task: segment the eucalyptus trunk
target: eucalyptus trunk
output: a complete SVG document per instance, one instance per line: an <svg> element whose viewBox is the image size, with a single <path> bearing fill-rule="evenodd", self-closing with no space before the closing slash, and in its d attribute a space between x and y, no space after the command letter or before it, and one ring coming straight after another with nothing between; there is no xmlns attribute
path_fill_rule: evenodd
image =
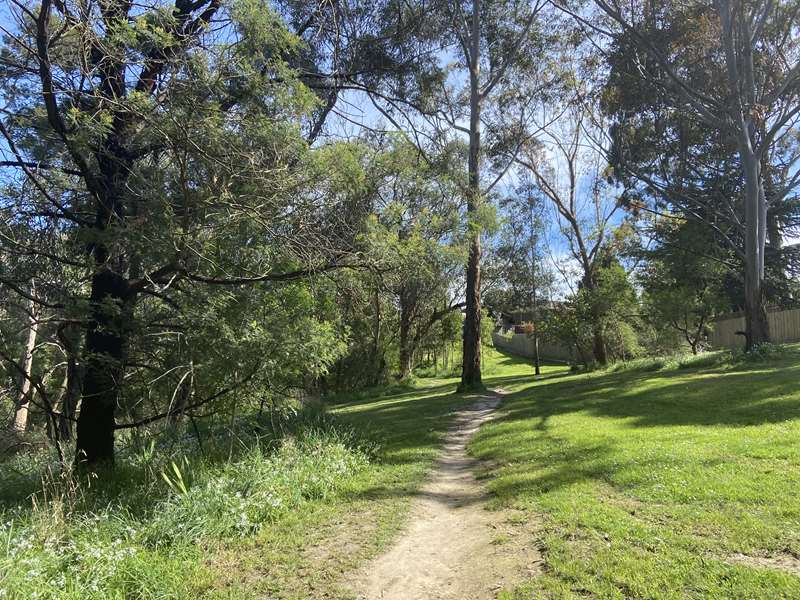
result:
<svg viewBox="0 0 800 600"><path fill-rule="evenodd" d="M31 388L31 380L33 361L33 354L36 344L38 332L38 320L35 303L31 301L29 307L29 319L28 334L22 360L22 370L19 394L17 399L15 413L10 427L16 432L21 433L26 430L27 426L29 412Z"/></svg>
<svg viewBox="0 0 800 600"><path fill-rule="evenodd" d="M479 86L480 68L480 18L481 4L480 0L473 0L473 7L470 42L470 121L467 208L467 222L469 238L469 252L466 273L466 300L463 340L462 375L459 389L463 391L482 386L481 361L481 236L478 217L481 199L480 180L480 153L481 149L480 132L481 94Z"/></svg>
<svg viewBox="0 0 800 600"><path fill-rule="evenodd" d="M749 138L740 140L740 155L745 177L745 350L751 350L759 344L770 341L769 325L764 298L766 228L767 210L760 164L750 148Z"/></svg>

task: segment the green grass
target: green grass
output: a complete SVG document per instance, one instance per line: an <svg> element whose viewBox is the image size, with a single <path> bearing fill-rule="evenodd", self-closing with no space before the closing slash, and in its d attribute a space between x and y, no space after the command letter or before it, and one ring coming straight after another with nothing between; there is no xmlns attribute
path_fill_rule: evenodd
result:
<svg viewBox="0 0 800 600"><path fill-rule="evenodd" d="M223 590L214 592L224 598L247 598L268 592L272 597L297 599L314 598L352 598L341 584L341 576L387 548L405 522L410 503L439 452L453 412L474 402L474 396L454 394L459 379L451 376L422 378L410 383L369 390L330 399L329 408L338 421L360 432L378 445L380 450L370 466L349 482L345 491L324 503L318 503L280 527L265 529L261 535L250 539L245 548L240 544L235 549L235 560L221 563L224 570L237 569L260 574L255 578L246 578L244 583L233 582ZM525 360L485 350L484 363L485 382L490 388L531 378L531 367ZM543 373L566 372L565 366L544 365Z"/></svg>
<svg viewBox="0 0 800 600"><path fill-rule="evenodd" d="M687 360L646 361L595 373L561 376L534 382L518 379L505 385L513 392L507 399L499 419L484 426L470 444L471 453L497 467L486 471L495 506L513 506L540 523L540 544L545 561L544 573L506 596L516 598L800 598L800 416L800 351L795 347L784 352L766 352L759 361L746 361L723 353Z"/></svg>
<svg viewBox="0 0 800 600"><path fill-rule="evenodd" d="M122 453L117 470L109 480L79 487L48 472L51 459L45 453L21 455L0 465L0 598L104 599L109 598L304 598L349 597L341 587L341 574L382 551L404 523L409 502L436 457L453 411L473 400L454 394L456 378L422 378L412 384L372 390L331 399L332 420L312 413L293 425L288 437L280 441L247 427L222 440L208 434L202 451L190 440L173 447L143 447L136 453ZM487 351L487 374L506 374L525 369L521 362Z"/></svg>
<svg viewBox="0 0 800 600"><path fill-rule="evenodd" d="M785 351L766 349L755 360L725 353L635 361L590 373L571 374L564 366L546 365L542 377L534 381L527 361L486 351L485 384L509 391L498 418L480 429L469 450L485 461L483 469L494 507L514 506L514 517L544 554L543 574L504 594L506 598L800 598L800 444L800 347ZM9 598L254 598L349 598L341 576L387 548L406 521L410 502L436 457L453 412L473 400L454 393L456 377L420 378L413 382L329 399L330 418L312 416L297 423L283 441L237 434L245 442L228 461L228 452L189 452L187 461L176 460L179 477L163 450L126 458L111 481L80 490L57 481L42 488L39 478L47 466L39 454L4 463L0 500L0 597Z"/></svg>

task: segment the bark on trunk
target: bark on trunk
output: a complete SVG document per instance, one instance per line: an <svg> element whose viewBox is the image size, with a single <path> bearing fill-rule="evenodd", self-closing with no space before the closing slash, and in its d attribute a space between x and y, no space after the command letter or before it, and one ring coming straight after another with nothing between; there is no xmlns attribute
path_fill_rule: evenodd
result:
<svg viewBox="0 0 800 600"><path fill-rule="evenodd" d="M463 347L461 389L465 391L482 385L480 344L481 320L480 275L480 257L481 253L480 240L477 236L472 242L469 257L467 272L466 301L466 311L463 336Z"/></svg>
<svg viewBox="0 0 800 600"><path fill-rule="evenodd" d="M753 153L747 135L743 134L740 143L740 155L745 177L745 314L746 328L745 333L746 341L745 348L748 352L762 343L771 341L763 294L764 274L764 256L766 237L766 202L761 179L761 171L759 162Z"/></svg>
<svg viewBox="0 0 800 600"><path fill-rule="evenodd" d="M468 169L469 185L467 201L467 222L470 245L468 262L466 272L466 311L463 336L462 376L459 391L465 391L482 386L481 361L481 268L481 236L478 219L481 198L479 162L480 158L480 123L481 99L479 86L480 42L479 36L480 0L474 0L471 32L470 97L470 116L469 161Z"/></svg>
<svg viewBox="0 0 800 600"><path fill-rule="evenodd" d="M594 359L599 365L607 365L607 352L604 334L601 326L595 324L593 334L593 353Z"/></svg>
<svg viewBox="0 0 800 600"><path fill-rule="evenodd" d="M60 410L59 421L59 439L62 443L70 441L72 437L75 414L81 392L81 381L80 364L78 359L79 349L79 335L69 327L59 330L58 336L66 353L67 361L65 381Z"/></svg>
<svg viewBox="0 0 800 600"><path fill-rule="evenodd" d="M600 365L606 365L608 361L606 341L601 322L603 316L593 302L591 312L593 322L592 329L592 353L595 362ZM591 266L587 263L584 267L585 274L583 280L584 287L591 297L596 288L596 282Z"/></svg>
<svg viewBox="0 0 800 600"><path fill-rule="evenodd" d="M129 294L128 285L123 277L106 269L102 269L93 276L91 295L91 320L86 336L84 361L86 366L83 383L81 405L77 426L76 462L88 466L114 462L114 428L119 389L123 374L123 367L128 335L127 327L130 317L132 299Z"/></svg>
<svg viewBox="0 0 800 600"><path fill-rule="evenodd" d="M31 301L29 307L29 322L28 335L23 356L21 361L23 370L14 418L12 419L11 428L18 433L22 433L26 430L27 426L29 411L31 388L31 382L30 378L32 373L33 359L33 352L35 348L38 331L38 320L35 303Z"/></svg>
<svg viewBox="0 0 800 600"><path fill-rule="evenodd" d="M760 285L756 286L753 282L746 282L746 292L745 329L746 344L745 349L748 351L752 350L760 344L770 341L770 336L767 312L762 297L763 289Z"/></svg>
<svg viewBox="0 0 800 600"><path fill-rule="evenodd" d="M400 319L399 352L399 376L401 380L407 379L412 374L414 349L411 334L412 306L413 302L409 290L404 287L400 293Z"/></svg>
<svg viewBox="0 0 800 600"><path fill-rule="evenodd" d="M385 359L384 353L381 347L381 328L382 322L379 289L376 284L374 291L374 312L373 335L373 357L375 362L372 379L372 385L376 386L384 379Z"/></svg>

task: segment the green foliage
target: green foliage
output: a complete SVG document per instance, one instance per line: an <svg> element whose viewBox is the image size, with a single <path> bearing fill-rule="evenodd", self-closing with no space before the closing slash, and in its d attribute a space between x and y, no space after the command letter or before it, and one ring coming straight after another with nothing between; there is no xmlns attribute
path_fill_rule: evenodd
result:
<svg viewBox="0 0 800 600"><path fill-rule="evenodd" d="M639 313L639 301L627 273L617 260L608 260L605 265L599 265L592 277L592 287L584 285L563 304L546 312L540 326L543 338L553 340L576 348L580 360L586 365L594 362L593 349L597 335L601 336L609 360L629 360L644 352L641 343L643 333Z"/></svg>
<svg viewBox="0 0 800 600"><path fill-rule="evenodd" d="M499 280L498 284L487 291L482 303L496 313L510 313L521 310L531 313L535 294L538 307L552 297L555 276L547 267L547 257L541 244L546 230L545 220L546 200L531 182L526 182L500 200L501 214L499 237L488 249L484 267L486 277Z"/></svg>
<svg viewBox="0 0 800 600"><path fill-rule="evenodd" d="M643 307L648 321L656 332L655 350L662 353L671 351L682 345L688 345L695 352L704 348L713 317L731 307L724 288L729 271L728 262L728 252L710 243L704 228L697 223L680 221L673 218L666 218L653 224L660 241L657 247L646 250L637 249L633 253L645 260L637 275L637 279L643 290Z"/></svg>
<svg viewBox="0 0 800 600"><path fill-rule="evenodd" d="M330 383L338 389L352 389L365 384L374 386L386 380L391 373L410 378L414 365L421 363L421 353L444 352L454 339L439 328L439 323L458 309L452 296L453 281L460 277L464 260L463 233L459 226L459 194L450 165L442 158L448 154L448 148L424 161L418 149L400 135L377 139L365 138L355 149L359 156L348 155L344 149L337 150L334 162L346 162L353 167L340 172L358 172L366 218L360 239L366 254L380 266L380 273L361 273L340 277L338 283L341 298L339 306L352 333L347 357L338 363Z"/></svg>
<svg viewBox="0 0 800 600"><path fill-rule="evenodd" d="M771 343L763 343L755 345L750 351L746 351L739 349L732 351L733 360L746 363L768 363L772 361L779 360L794 356L794 349L788 346Z"/></svg>
<svg viewBox="0 0 800 600"><path fill-rule="evenodd" d="M761 88L756 84L750 103L760 107L752 126L761 127L782 110L775 105L796 102L798 88L787 74L799 57L796 36L786 36L781 32L798 27L790 2L777 2L768 6L760 17L763 25L752 40L738 42L728 53L720 33L722 7L711 3L681 4L667 1L653 6L649 18L633 18L632 14L619 16L630 20L631 27L619 27L605 57L608 74L603 83L601 107L610 118L611 162L615 178L624 183L626 191L622 199L633 216L640 217L647 213L666 214L668 220L685 219L689 223L679 228L693 233L682 237L688 265L707 256L726 259L726 299L737 308L744 308L744 215L745 181L736 122L725 122L731 73L726 65L726 56L751 55L755 81L773 82ZM797 136L783 134L774 139L760 135L759 140L771 147L764 154L763 185L769 206L767 251L765 255L765 295L768 303L792 304L797 294L791 267L793 251L780 243L783 236L791 237L798 208L789 189L793 175L784 166L784 155L797 153ZM685 85L717 107L711 113L687 104L681 88ZM639 57L646 39L649 54L657 53L669 62L669 69L653 59L642 65ZM651 232L657 241L676 242L678 236L668 233L663 241L658 227ZM697 288L683 294L691 305ZM720 122L712 123L708 117L713 113ZM794 99L780 100L785 93ZM678 74L680 86L671 78Z"/></svg>

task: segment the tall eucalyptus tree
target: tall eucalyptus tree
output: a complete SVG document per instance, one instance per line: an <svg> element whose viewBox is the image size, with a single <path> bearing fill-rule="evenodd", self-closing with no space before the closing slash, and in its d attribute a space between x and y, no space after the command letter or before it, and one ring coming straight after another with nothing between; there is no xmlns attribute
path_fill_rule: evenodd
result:
<svg viewBox="0 0 800 600"><path fill-rule="evenodd" d="M746 347L750 348L770 339L765 303L766 260L770 212L782 213L781 206L800 182L800 152L796 143L800 114L800 14L796 1L716 0L712 2L620 2L616 0L594 0L607 20L598 25L577 17L612 41L612 84L607 97L620 121L617 131L617 164L655 193L663 195L693 218L704 221L729 243L743 264ZM639 160L628 139L635 139L634 130L657 130L656 139L666 140L667 150L658 158L647 152L648 161ZM736 194L713 195L692 187L692 183L726 169ZM730 153L710 165L708 148ZM632 104L632 88L646 94ZM773 174L784 174L775 186Z"/></svg>
<svg viewBox="0 0 800 600"><path fill-rule="evenodd" d="M350 212L332 205L345 199L320 195L314 188L326 177L326 166L316 163L299 131L320 104L292 66L302 43L267 4L254 0L223 0L124 2L45 0L35 7L13 1L0 63L5 104L0 129L5 141L3 167L13 169L1 206L4 254L35 257L39 274L49 269L47 281L30 294L6 268L0 270L1 283L36 304L54 311L53 322L83 328L82 367L76 460L91 465L113 461L115 430L169 415L175 403L126 424L117 423L122 388L137 378L157 382L161 377L144 377L152 352L130 355L134 339L166 340L170 335L184 335L192 329L175 324L176 309L207 301L204 311L195 310L197 331L212 305L229 304L245 285L288 282L350 263L354 230ZM232 383L207 396L212 398L260 372L255 365L227 368ZM226 295L211 291L222 287L231 291Z"/></svg>

